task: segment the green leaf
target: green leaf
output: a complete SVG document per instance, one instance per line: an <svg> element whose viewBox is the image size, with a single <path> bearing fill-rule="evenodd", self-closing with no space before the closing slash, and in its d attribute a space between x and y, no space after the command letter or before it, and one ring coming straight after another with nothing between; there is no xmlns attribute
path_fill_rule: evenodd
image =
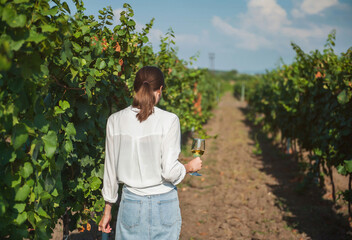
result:
<svg viewBox="0 0 352 240"><path fill-rule="evenodd" d="M13 208L17 210L19 212L17 213L22 213L24 211L26 204L24 203L16 203Z"/></svg>
<svg viewBox="0 0 352 240"><path fill-rule="evenodd" d="M65 130L65 131L68 136L72 136L76 135L76 130L73 123L71 122L69 122L66 127Z"/></svg>
<svg viewBox="0 0 352 240"><path fill-rule="evenodd" d="M135 26L136 25L135 21L131 20L129 20L127 24L129 25L127 26Z"/></svg>
<svg viewBox="0 0 352 240"><path fill-rule="evenodd" d="M314 152L316 156L322 156L322 150L318 148L317 148L313 150L315 151Z"/></svg>
<svg viewBox="0 0 352 240"><path fill-rule="evenodd" d="M86 155L86 156L80 159L79 161L81 166L84 167L88 165L90 166L94 163L93 162L92 158L88 155Z"/></svg>
<svg viewBox="0 0 352 240"><path fill-rule="evenodd" d="M30 30L29 39L28 37L27 41L34 42L37 44L42 41L46 39L46 38L43 34L39 33L34 29L32 29Z"/></svg>
<svg viewBox="0 0 352 240"><path fill-rule="evenodd" d="M69 153L73 151L73 145L71 140L66 140L65 143L64 147L66 152Z"/></svg>
<svg viewBox="0 0 352 240"><path fill-rule="evenodd" d="M33 168L31 163L27 162L26 162L23 167L22 167L20 171L20 175L24 178L26 178L30 176L33 172Z"/></svg>
<svg viewBox="0 0 352 240"><path fill-rule="evenodd" d="M85 25L81 27L82 34L85 35L86 34L90 31L90 27L86 25Z"/></svg>
<svg viewBox="0 0 352 240"><path fill-rule="evenodd" d="M345 167L347 171L347 172L352 173L352 160L345 160L344 163L345 163Z"/></svg>
<svg viewBox="0 0 352 240"><path fill-rule="evenodd" d="M34 119L34 123L35 127L36 127L42 132L47 132L49 127L49 123L45 118L43 114L37 114Z"/></svg>
<svg viewBox="0 0 352 240"><path fill-rule="evenodd" d="M12 179L11 183L11 187L13 188L20 184L21 182L21 178L19 175L17 179Z"/></svg>
<svg viewBox="0 0 352 240"><path fill-rule="evenodd" d="M34 186L34 180L33 179L29 179L26 183L27 185L31 187Z"/></svg>
<svg viewBox="0 0 352 240"><path fill-rule="evenodd" d="M101 200L98 200L95 202L94 207L95 211L99 212L103 211L104 206L105 204L104 199L99 199Z"/></svg>
<svg viewBox="0 0 352 240"><path fill-rule="evenodd" d="M38 215L46 218L50 218L48 214L46 213L42 207L38 207L40 208L36 211Z"/></svg>
<svg viewBox="0 0 352 240"><path fill-rule="evenodd" d="M44 75L44 77L47 77L49 74L49 70L47 65L43 64L40 66L41 71Z"/></svg>
<svg viewBox="0 0 352 240"><path fill-rule="evenodd" d="M13 41L11 45L11 50L18 51L22 46L25 41L23 40L19 40L21 41Z"/></svg>
<svg viewBox="0 0 352 240"><path fill-rule="evenodd" d="M47 32L51 33L59 30L58 29L58 28L55 27L51 25L47 24L43 25L41 25L42 32Z"/></svg>
<svg viewBox="0 0 352 240"><path fill-rule="evenodd" d="M15 195L15 200L17 201L21 201L23 202L28 196L30 192L30 187L26 184L24 185L20 188L18 190Z"/></svg>
<svg viewBox="0 0 352 240"><path fill-rule="evenodd" d="M17 27L24 27L26 25L27 19L26 15L20 14L22 15L19 15L14 18L9 22L7 23L11 26L10 27L16 28Z"/></svg>
<svg viewBox="0 0 352 240"><path fill-rule="evenodd" d="M13 5L9 4L8 4L3 8L2 15L2 20L8 22L9 22L16 16L16 12L14 8L13 9Z"/></svg>
<svg viewBox="0 0 352 240"><path fill-rule="evenodd" d="M96 82L95 78L89 75L87 78L86 85L88 90L89 89L90 89L95 86Z"/></svg>
<svg viewBox="0 0 352 240"><path fill-rule="evenodd" d="M69 108L70 108L70 106L69 102L68 102L65 100L62 101L61 99L59 102L59 106L64 110L65 110Z"/></svg>
<svg viewBox="0 0 352 240"><path fill-rule="evenodd" d="M349 100L345 90L342 91L342 93L341 91L337 97L339 103L342 104L346 104Z"/></svg>
<svg viewBox="0 0 352 240"><path fill-rule="evenodd" d="M18 15L13 21L12 19L12 27L24 27L26 23L27 19L25 15L21 14L22 15Z"/></svg>
<svg viewBox="0 0 352 240"><path fill-rule="evenodd" d="M77 76L78 72L75 68L74 70L74 67L71 67L70 69L72 76L71 80L72 80Z"/></svg>
<svg viewBox="0 0 352 240"><path fill-rule="evenodd" d="M46 191L44 191L40 193L40 196L41 200L45 201L46 200L50 199L53 197Z"/></svg>
<svg viewBox="0 0 352 240"><path fill-rule="evenodd" d="M57 197L59 195L57 189L55 188L51 194L52 196Z"/></svg>
<svg viewBox="0 0 352 240"><path fill-rule="evenodd" d="M94 192L94 190L98 190L100 187L102 182L101 181L98 177L92 177L92 179L91 177L89 181L90 183L90 187Z"/></svg>
<svg viewBox="0 0 352 240"><path fill-rule="evenodd" d="M149 40L147 36L143 36L142 39L143 43L147 43Z"/></svg>
<svg viewBox="0 0 352 240"><path fill-rule="evenodd" d="M63 1L62 6L69 14L71 14L70 9L67 3L65 1L64 3Z"/></svg>
<svg viewBox="0 0 352 240"><path fill-rule="evenodd" d="M0 55L0 70L2 70L7 71L11 66L11 62L6 56Z"/></svg>
<svg viewBox="0 0 352 240"><path fill-rule="evenodd" d="M18 124L14 127L13 134L12 138L13 144L14 149L18 149L19 148L27 141L28 137L28 133L24 124Z"/></svg>
<svg viewBox="0 0 352 240"><path fill-rule="evenodd" d="M74 42L72 42L72 44L74 48L74 49L76 52L80 52L82 49L80 45Z"/></svg>
<svg viewBox="0 0 352 240"><path fill-rule="evenodd" d="M72 61L73 66L77 68L78 70L80 68L80 64L81 62L79 58L75 57L74 58L73 56Z"/></svg>
<svg viewBox="0 0 352 240"><path fill-rule="evenodd" d="M117 33L119 36L124 36L126 34L126 30L124 29L119 30Z"/></svg>
<svg viewBox="0 0 352 240"><path fill-rule="evenodd" d="M91 175L94 176L98 177L102 179L103 178L104 170L104 164L100 164L99 167L95 167L91 172Z"/></svg>
<svg viewBox="0 0 352 240"><path fill-rule="evenodd" d="M58 7L56 6L50 9L44 10L41 11L42 15L49 15L53 16L57 14L58 10Z"/></svg>
<svg viewBox="0 0 352 240"><path fill-rule="evenodd" d="M20 225L26 221L27 219L27 212L23 212L23 213L18 214L16 220L15 218L15 222L19 225Z"/></svg>
<svg viewBox="0 0 352 240"><path fill-rule="evenodd" d="M106 67L106 65L105 61L100 58L97 60L97 61L96 65L99 70L100 68L100 70Z"/></svg>
<svg viewBox="0 0 352 240"><path fill-rule="evenodd" d="M57 106L56 107L55 105L54 110L55 115L61 114L65 112L64 110Z"/></svg>
<svg viewBox="0 0 352 240"><path fill-rule="evenodd" d="M49 134L44 135L42 138L42 139L44 143L44 149L46 153L46 155L50 158L52 158L56 150L57 146L57 134L53 131L52 130L47 133Z"/></svg>
<svg viewBox="0 0 352 240"><path fill-rule="evenodd" d="M1 143L0 144L0 168L1 168L7 164L9 162L13 162L16 158L16 152L11 148L9 148L5 142Z"/></svg>
<svg viewBox="0 0 352 240"><path fill-rule="evenodd" d="M34 218L35 213L32 211L28 211L28 220L32 226L36 226L35 217Z"/></svg>
<svg viewBox="0 0 352 240"><path fill-rule="evenodd" d="M78 38L82 36L82 32L78 31L76 32L75 32L73 36L76 38Z"/></svg>
<svg viewBox="0 0 352 240"><path fill-rule="evenodd" d="M14 3L18 3L16 4L21 3L26 3L30 1L31 0L14 0Z"/></svg>
<svg viewBox="0 0 352 240"><path fill-rule="evenodd" d="M9 26L14 28L19 27L24 27L26 23L27 19L25 15L22 14L18 15L17 14L15 9L16 9L12 4L8 4L3 8L2 15L2 20L6 21Z"/></svg>

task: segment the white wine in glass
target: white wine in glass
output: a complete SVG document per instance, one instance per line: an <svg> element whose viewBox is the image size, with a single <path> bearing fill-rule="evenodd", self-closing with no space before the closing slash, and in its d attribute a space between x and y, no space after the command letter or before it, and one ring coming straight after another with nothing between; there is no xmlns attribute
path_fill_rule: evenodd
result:
<svg viewBox="0 0 352 240"><path fill-rule="evenodd" d="M192 152L194 157L199 157L204 154L205 148L205 139L195 138L194 137L192 144L191 152ZM194 173L190 173L190 175L195 176L200 176L202 175L197 172L192 172Z"/></svg>

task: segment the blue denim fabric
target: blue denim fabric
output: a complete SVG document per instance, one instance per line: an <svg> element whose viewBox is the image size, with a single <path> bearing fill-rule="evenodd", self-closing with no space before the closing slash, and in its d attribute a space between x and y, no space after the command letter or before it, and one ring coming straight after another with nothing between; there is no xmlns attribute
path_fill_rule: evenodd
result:
<svg viewBox="0 0 352 240"><path fill-rule="evenodd" d="M179 239L182 221L177 192L176 188L165 194L142 196L137 195L129 191L125 188L123 188L123 192L116 224L116 240L175 240Z"/></svg>

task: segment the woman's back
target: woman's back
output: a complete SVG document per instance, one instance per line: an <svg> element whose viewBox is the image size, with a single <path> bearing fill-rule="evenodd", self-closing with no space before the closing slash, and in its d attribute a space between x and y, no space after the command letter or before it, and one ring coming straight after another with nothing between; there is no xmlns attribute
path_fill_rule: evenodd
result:
<svg viewBox="0 0 352 240"><path fill-rule="evenodd" d="M178 117L174 114L155 107L154 108L154 113L149 116L145 121L139 122L136 115L140 110L130 106L112 115L109 119L107 125L107 134L110 136L112 141L107 141L109 145L107 149L112 149L112 153L107 153L109 158L107 162L111 162L106 167L111 168L115 168L116 176L109 176L109 178L116 178L120 182L124 183L130 191L140 195L159 194L167 192L174 187L172 182L177 184L178 180L183 178L185 174L182 167L178 166L178 171L172 171L175 163L180 165L177 159L180 152L180 133ZM110 195L103 190L103 195Z"/></svg>
<svg viewBox="0 0 352 240"><path fill-rule="evenodd" d="M155 106L160 100L164 83L162 71L156 67L146 66L137 72L134 83L134 96L132 105L110 116L107 123L106 132L106 144L104 172L102 195L105 201L105 208L103 216L99 224L99 229L109 233L112 229L110 225L112 204L117 201L119 183L124 183L120 207L116 225L116 239L178 239L181 226L181 218L176 185L181 182L187 172L193 172L201 169L201 161L199 156L183 166L178 160L181 140L180 123L177 115L160 109Z"/></svg>

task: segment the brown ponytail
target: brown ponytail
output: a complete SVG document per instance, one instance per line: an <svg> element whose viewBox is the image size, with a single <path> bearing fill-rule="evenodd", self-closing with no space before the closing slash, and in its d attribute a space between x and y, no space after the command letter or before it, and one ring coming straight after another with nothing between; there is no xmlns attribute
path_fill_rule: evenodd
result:
<svg viewBox="0 0 352 240"><path fill-rule="evenodd" d="M164 88L164 79L163 74L159 68L151 66L147 66L142 68L137 72L136 77L134 83L134 87L135 95L133 101L132 106L138 108L140 110L136 117L141 122L147 119L154 111L154 105L156 104L156 100L153 92L159 90L162 85Z"/></svg>

